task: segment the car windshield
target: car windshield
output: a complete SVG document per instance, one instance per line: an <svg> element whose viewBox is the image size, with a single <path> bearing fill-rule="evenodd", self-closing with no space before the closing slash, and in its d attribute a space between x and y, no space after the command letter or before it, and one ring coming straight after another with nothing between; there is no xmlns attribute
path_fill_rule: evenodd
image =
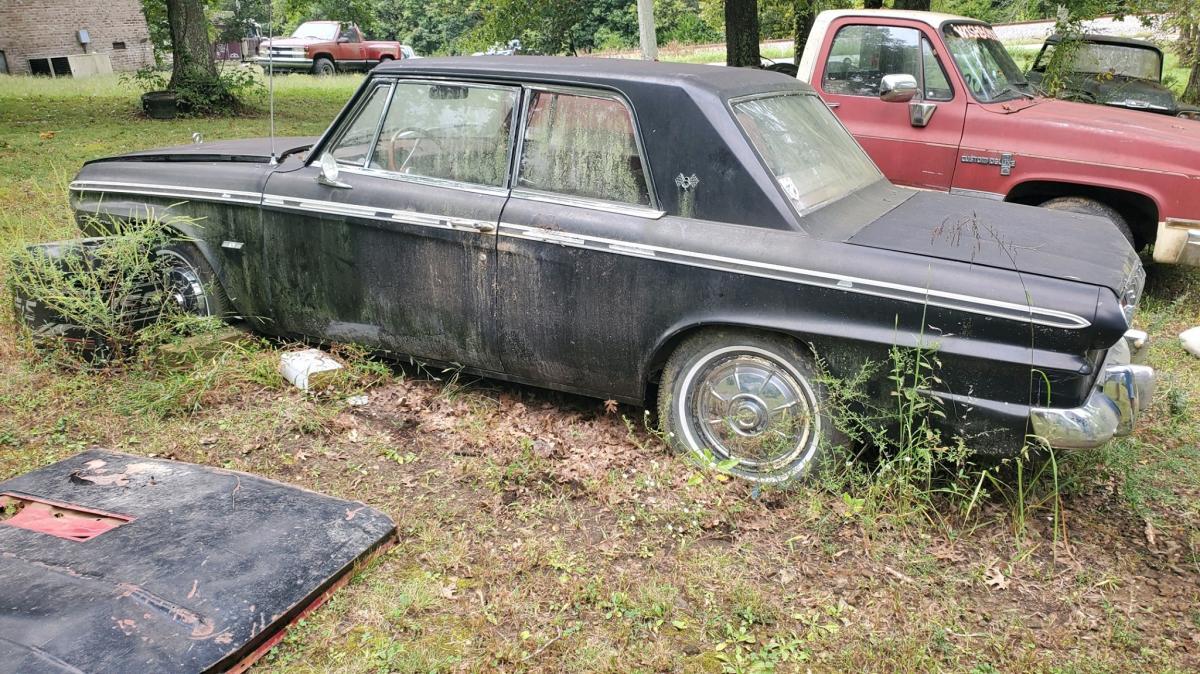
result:
<svg viewBox="0 0 1200 674"><path fill-rule="evenodd" d="M1162 66L1161 57L1155 50L1129 46L1092 43L1084 43L1079 45L1073 60L1072 71L1091 74L1109 74L1159 82Z"/></svg>
<svg viewBox="0 0 1200 674"><path fill-rule="evenodd" d="M945 26L943 30L946 46L972 94L979 102L990 103L1031 96L1031 88L1018 67L999 40L991 27L979 24L952 23Z"/></svg>
<svg viewBox="0 0 1200 674"><path fill-rule="evenodd" d="M781 93L735 101L733 107L737 120L763 158L783 191L801 214L844 196L883 178L870 159L817 96L811 94Z"/></svg>
<svg viewBox="0 0 1200 674"><path fill-rule="evenodd" d="M302 24L293 32L291 37L296 38L313 38L323 40L333 40L336 36L338 27L336 23L317 22L307 22Z"/></svg>

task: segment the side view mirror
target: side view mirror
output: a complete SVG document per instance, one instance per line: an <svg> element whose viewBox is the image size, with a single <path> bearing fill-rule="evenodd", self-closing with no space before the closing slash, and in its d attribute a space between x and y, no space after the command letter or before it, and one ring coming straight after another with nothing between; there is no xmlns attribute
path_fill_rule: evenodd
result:
<svg viewBox="0 0 1200 674"><path fill-rule="evenodd" d="M916 96L917 90L917 83L915 78L908 74L890 74L883 77L880 84L879 93L880 99L886 102L908 102Z"/></svg>
<svg viewBox="0 0 1200 674"><path fill-rule="evenodd" d="M349 184L338 180L340 172L336 159L330 154L327 153L322 155L318 162L319 168L319 173L317 177L317 182L322 185L339 188L348 189L353 187Z"/></svg>
<svg viewBox="0 0 1200 674"><path fill-rule="evenodd" d="M350 42L350 38L346 36L339 36L338 40L337 38L337 43L348 43Z"/></svg>

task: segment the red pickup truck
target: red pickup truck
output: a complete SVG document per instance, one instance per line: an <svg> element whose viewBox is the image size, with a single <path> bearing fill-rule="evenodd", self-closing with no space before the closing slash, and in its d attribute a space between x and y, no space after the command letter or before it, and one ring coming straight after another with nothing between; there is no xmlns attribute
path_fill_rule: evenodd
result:
<svg viewBox="0 0 1200 674"><path fill-rule="evenodd" d="M278 38L263 42L260 46L257 61L265 68L269 64L277 71L303 71L322 76L350 70L366 71L381 62L416 57L410 48L395 41L367 41L356 24L333 21L309 21L301 24L289 38Z"/></svg>
<svg viewBox="0 0 1200 674"><path fill-rule="evenodd" d="M1133 111L1043 98L1028 82L987 23L940 13L890 10L836 10L819 13L798 66L798 78L810 82L883 171L894 183L1101 216L1111 220L1138 248L1153 244L1155 261L1200 265L1200 122Z"/></svg>

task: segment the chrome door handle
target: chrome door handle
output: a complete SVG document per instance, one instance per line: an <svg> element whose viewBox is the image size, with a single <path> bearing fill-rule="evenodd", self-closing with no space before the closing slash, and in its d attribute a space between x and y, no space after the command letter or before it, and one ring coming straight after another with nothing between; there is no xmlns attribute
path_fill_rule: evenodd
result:
<svg viewBox="0 0 1200 674"><path fill-rule="evenodd" d="M483 234L492 233L497 230L497 226L493 223L475 223L473 226L476 232Z"/></svg>

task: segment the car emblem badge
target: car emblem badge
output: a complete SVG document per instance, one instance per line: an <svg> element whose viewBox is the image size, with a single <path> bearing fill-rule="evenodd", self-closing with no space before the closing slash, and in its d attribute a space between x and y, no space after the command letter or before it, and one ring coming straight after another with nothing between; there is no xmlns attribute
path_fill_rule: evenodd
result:
<svg viewBox="0 0 1200 674"><path fill-rule="evenodd" d="M1005 176L1011 175L1012 170L1015 166L1016 162L1012 153L1005 152L998 157L992 157L973 155L961 155L961 163L975 164L994 165L1000 167L1000 175Z"/></svg>
<svg viewBox="0 0 1200 674"><path fill-rule="evenodd" d="M685 176L682 172L675 177L676 185L686 191L693 189L700 181L697 175L693 174L690 176Z"/></svg>

